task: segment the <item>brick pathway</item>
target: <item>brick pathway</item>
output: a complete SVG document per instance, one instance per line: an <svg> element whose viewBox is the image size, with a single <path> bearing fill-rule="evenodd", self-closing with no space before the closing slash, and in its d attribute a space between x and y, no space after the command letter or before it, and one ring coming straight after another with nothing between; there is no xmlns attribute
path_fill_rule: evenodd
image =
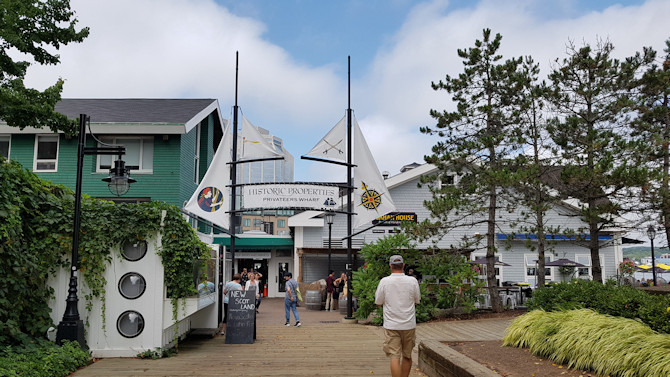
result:
<svg viewBox="0 0 670 377"><path fill-rule="evenodd" d="M381 327L340 323L344 316L338 312L331 312L307 310L304 306L299 308L302 327L284 327L283 299L265 299L261 305L257 321L257 341L252 345L229 345L221 335L211 339L188 340L180 343L178 355L158 360L124 359L114 358L101 360L75 373L74 377L99 376L292 376L389 376L389 362L381 349L383 334ZM501 339L510 320L477 320L473 321L452 321L418 325L417 345L421 339L454 340L478 340ZM416 368L417 357L415 353L412 376L424 375Z"/></svg>

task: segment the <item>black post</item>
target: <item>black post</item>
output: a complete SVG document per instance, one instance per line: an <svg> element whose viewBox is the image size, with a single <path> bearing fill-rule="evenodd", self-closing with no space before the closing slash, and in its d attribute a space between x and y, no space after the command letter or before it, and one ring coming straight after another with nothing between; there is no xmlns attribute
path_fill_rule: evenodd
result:
<svg viewBox="0 0 670 377"><path fill-rule="evenodd" d="M238 117L238 65L239 53L237 50L236 55L236 67L235 90L235 102L233 114L233 136L231 174L232 183L231 192L231 207L230 224L231 230L230 239L231 261L231 279L235 272L235 235L237 222L236 211L235 213L236 207L237 174L236 163L237 159Z"/></svg>
<svg viewBox="0 0 670 377"><path fill-rule="evenodd" d="M332 269L331 259L332 249L331 245L332 239L332 222L329 222L328 241L328 271L329 273Z"/></svg>
<svg viewBox="0 0 670 377"><path fill-rule="evenodd" d="M80 317L78 310L77 286L79 237L81 218L81 206L82 178L84 151L86 140L86 132L85 128L87 117L85 114L80 114L79 144L78 146L75 203L71 266L69 287L66 302L66 309L61 322L59 323L57 333L57 342L60 344L63 340L76 341L80 344L82 348L86 348L86 342L84 334L84 325Z"/></svg>
<svg viewBox="0 0 670 377"><path fill-rule="evenodd" d="M351 101L350 68L350 55L348 58L348 98L347 121L347 177L347 196L348 206L347 223L348 235L351 236L353 232L352 219L353 206L352 195L353 191L352 166L352 125L350 99ZM352 302L353 296L351 287L353 263L352 256L352 240L350 236L347 243L347 259L348 263L346 268L348 293L347 298L347 314L346 319L353 319L353 311Z"/></svg>
<svg viewBox="0 0 670 377"><path fill-rule="evenodd" d="M657 285L657 280L656 267L654 251L654 245L653 238L650 239L651 243L651 248L652 266L653 284L655 288Z"/></svg>

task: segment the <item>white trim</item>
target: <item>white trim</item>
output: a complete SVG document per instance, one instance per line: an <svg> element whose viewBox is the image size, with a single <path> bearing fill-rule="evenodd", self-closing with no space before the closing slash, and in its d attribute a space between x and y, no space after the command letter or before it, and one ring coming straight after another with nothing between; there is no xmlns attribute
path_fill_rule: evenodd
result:
<svg viewBox="0 0 670 377"><path fill-rule="evenodd" d="M593 276L591 262L591 255L589 254L575 254L575 261L582 264L586 266L587 267L577 267L576 269L576 273L575 277L581 279L593 280ZM580 269L584 269L586 268L588 272L588 277L587 275L581 276L579 275L579 271ZM585 259L580 259L583 258Z"/></svg>
<svg viewBox="0 0 670 377"><path fill-rule="evenodd" d="M49 134L35 134L34 144L33 167L33 172L58 172L58 161L60 142L60 135L51 133ZM56 159L44 159L39 162L54 162L54 169L38 169L37 167L38 161L37 157L38 153L39 137L56 137Z"/></svg>
<svg viewBox="0 0 670 377"><path fill-rule="evenodd" d="M155 140L154 135L146 136L142 136L124 135L126 134L119 136L115 135L111 136L106 135L97 137L104 142L109 142L104 139L112 139L111 144L115 144L119 143L118 140L141 140L140 145L139 157L140 157L140 169L132 169L131 173L149 174L153 174L153 169L143 169L141 168L144 164L143 161L143 157L145 140L150 140L154 144L153 148L154 150L151 157L153 159L155 151ZM102 155L97 155L96 160L96 173L108 173L110 169L104 168L106 169L100 168ZM112 156L112 163L111 167L113 167L113 162L116 156ZM123 145L122 141L119 145ZM151 165L153 166L153 160Z"/></svg>
<svg viewBox="0 0 670 377"><path fill-rule="evenodd" d="M203 109L193 117L184 124L184 133L188 133L206 117L215 110L219 110L218 100L213 100L208 106ZM219 113L221 111L216 111ZM223 122L222 125L223 127Z"/></svg>
<svg viewBox="0 0 670 377"><path fill-rule="evenodd" d="M0 138L5 137L9 138L8 139L8 149L6 159L9 160L10 160L11 156L11 145L12 135L10 134L0 134Z"/></svg>
<svg viewBox="0 0 670 377"><path fill-rule="evenodd" d="M537 286L536 275L528 275L528 268L532 268L537 269L539 264L537 263L538 257L537 253L524 253L524 270L523 268L524 280L526 282L532 282ZM554 268L550 266L545 266L545 271L548 270L550 275L545 274L545 281L553 281L555 275L554 272ZM545 262L554 260L552 255L545 255ZM536 262L529 264L529 260Z"/></svg>
<svg viewBox="0 0 670 377"><path fill-rule="evenodd" d="M201 126L199 122L195 127L196 137L194 155L194 184L200 184L199 170L200 154L201 132Z"/></svg>

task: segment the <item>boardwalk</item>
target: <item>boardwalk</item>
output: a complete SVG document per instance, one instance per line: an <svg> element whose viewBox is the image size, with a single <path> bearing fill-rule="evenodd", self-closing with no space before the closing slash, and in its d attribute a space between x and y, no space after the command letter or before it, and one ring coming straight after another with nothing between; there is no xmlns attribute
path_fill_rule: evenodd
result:
<svg viewBox="0 0 670 377"><path fill-rule="evenodd" d="M124 359L104 359L75 373L74 377L137 376L367 376L389 376L389 362L381 349L383 334L381 327L339 323L343 316L337 313L311 311L299 307L303 327L283 327L283 299L268 299L261 304L258 320L258 335L255 343L248 345L229 345L221 335L211 339L190 340L181 343L179 355L159 360ZM490 340L501 339L509 320L477 320L473 321L452 321L418 325L417 339L456 340ZM422 376L415 364L411 376Z"/></svg>

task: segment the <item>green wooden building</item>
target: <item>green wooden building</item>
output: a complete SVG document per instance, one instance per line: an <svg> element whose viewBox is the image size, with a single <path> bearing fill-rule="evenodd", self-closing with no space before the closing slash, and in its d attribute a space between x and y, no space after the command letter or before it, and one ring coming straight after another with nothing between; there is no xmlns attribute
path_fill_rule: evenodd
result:
<svg viewBox="0 0 670 377"><path fill-rule="evenodd" d="M62 99L56 107L56 111L76 120L81 113L90 116L90 129L97 139L105 143L118 144L126 146L126 155L122 158L131 169L131 177L138 181L131 185L129 192L120 198L113 196L102 179L108 176L116 156L85 156L82 185L84 193L95 197L134 202L154 200L164 201L182 207L194 192L212 160L216 148L222 137L224 123L217 99ZM78 138L52 133L49 129L31 128L20 130L0 121L0 155L18 162L44 179L74 188L75 184ZM93 148L98 143L89 134L86 145Z"/></svg>

